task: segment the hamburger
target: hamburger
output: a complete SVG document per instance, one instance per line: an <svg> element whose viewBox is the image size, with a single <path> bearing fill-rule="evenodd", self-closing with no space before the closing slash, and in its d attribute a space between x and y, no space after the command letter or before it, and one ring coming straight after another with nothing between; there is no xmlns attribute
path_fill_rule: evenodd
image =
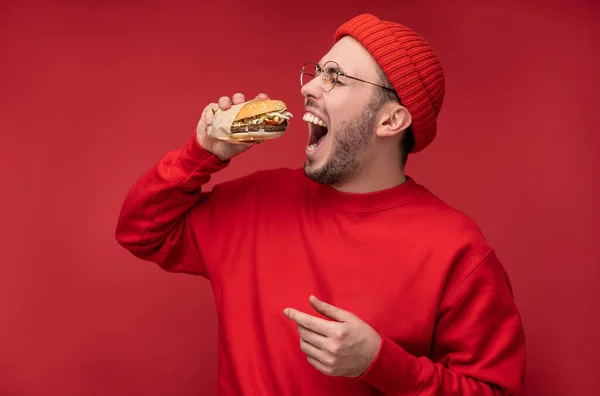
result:
<svg viewBox="0 0 600 396"><path fill-rule="evenodd" d="M287 109L285 104L282 100L262 99L257 99L235 106L228 110L221 113L228 115L226 125L220 125L228 131L228 140L237 142L246 143L258 142L279 137L284 134L288 126L288 122L292 115ZM213 125L218 122L217 117L221 112L213 109L214 115ZM236 115L231 119L232 113Z"/></svg>

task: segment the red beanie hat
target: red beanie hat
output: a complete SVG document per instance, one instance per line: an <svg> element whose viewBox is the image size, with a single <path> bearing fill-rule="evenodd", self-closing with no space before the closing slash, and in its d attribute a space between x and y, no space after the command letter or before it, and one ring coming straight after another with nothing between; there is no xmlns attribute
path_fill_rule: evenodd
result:
<svg viewBox="0 0 600 396"><path fill-rule="evenodd" d="M419 35L405 26L392 22L382 21L375 16L368 14L363 14L352 19L340 26L335 33L335 43L347 34L359 41L372 55L388 78L403 104L410 112L412 116L412 128L415 139L415 145L412 152L417 152L422 150L432 142L436 135L437 125L436 120L443 102L445 90L445 82L443 70L439 59L429 44Z"/></svg>

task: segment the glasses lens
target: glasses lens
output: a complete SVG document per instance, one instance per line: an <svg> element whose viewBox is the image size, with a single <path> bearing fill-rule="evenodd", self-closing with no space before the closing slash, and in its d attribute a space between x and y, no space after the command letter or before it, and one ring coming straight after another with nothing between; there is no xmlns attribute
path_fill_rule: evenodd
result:
<svg viewBox="0 0 600 396"><path fill-rule="evenodd" d="M300 77L301 86L303 86L307 84L315 77L316 73L316 67L317 65L313 62L306 62L301 70Z"/></svg>
<svg viewBox="0 0 600 396"><path fill-rule="evenodd" d="M339 70L339 66L336 62L330 61L325 63L322 69L321 80L322 86L325 91L331 91L334 87L337 81L338 74Z"/></svg>

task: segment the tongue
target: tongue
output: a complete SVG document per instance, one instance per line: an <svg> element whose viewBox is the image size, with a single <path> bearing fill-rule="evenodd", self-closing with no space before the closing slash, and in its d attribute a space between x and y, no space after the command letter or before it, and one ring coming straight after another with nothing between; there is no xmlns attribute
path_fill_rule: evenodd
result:
<svg viewBox="0 0 600 396"><path fill-rule="evenodd" d="M325 133L321 135L315 140L310 144L309 145L310 148L313 149L317 147L322 141L326 134L327 133Z"/></svg>

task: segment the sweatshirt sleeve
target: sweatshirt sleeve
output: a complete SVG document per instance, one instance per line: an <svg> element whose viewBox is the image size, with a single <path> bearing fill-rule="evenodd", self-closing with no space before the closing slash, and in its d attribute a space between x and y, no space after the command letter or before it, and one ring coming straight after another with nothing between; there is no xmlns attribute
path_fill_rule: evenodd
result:
<svg viewBox="0 0 600 396"><path fill-rule="evenodd" d="M432 395L436 394L472 396L499 395L521 395L523 391L525 360L524 337L521 320L513 299L511 285L493 250L466 274L460 283L446 294L440 306L430 357L414 357L391 339L381 333L382 341L378 354L368 369L361 377L387 395Z"/></svg>
<svg viewBox="0 0 600 396"><path fill-rule="evenodd" d="M116 238L119 244L139 258L156 263L169 272L187 273L210 278L212 272L203 258L201 247L204 241L198 241L198 234L210 234L201 228L206 227L208 222L202 219L207 209L210 193L202 191L202 187L210 180L211 175L229 164L205 150L198 144L195 136L179 150L169 152L154 166L140 177L129 191L122 206L116 229Z"/></svg>

